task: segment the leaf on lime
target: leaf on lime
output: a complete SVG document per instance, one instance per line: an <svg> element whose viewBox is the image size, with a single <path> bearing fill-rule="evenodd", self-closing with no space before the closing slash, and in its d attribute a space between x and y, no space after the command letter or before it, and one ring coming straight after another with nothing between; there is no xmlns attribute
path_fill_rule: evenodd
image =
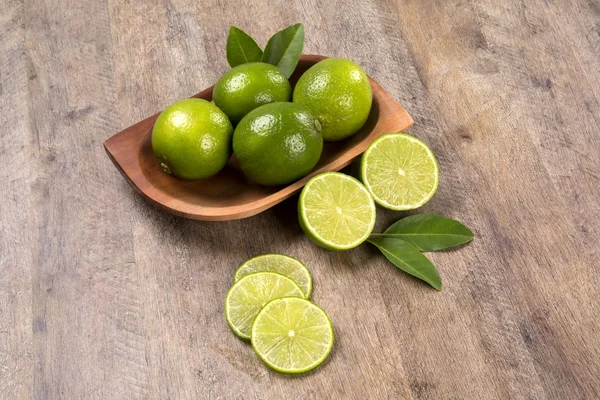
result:
<svg viewBox="0 0 600 400"><path fill-rule="evenodd" d="M242 30L234 26L231 26L227 40L226 50L227 54L227 60L230 66L234 67L241 64L253 62L260 62L263 56L263 52L253 38Z"/></svg>
<svg viewBox="0 0 600 400"><path fill-rule="evenodd" d="M269 40L265 48L262 58L262 62L269 63L278 66L289 79L295 69L303 49L304 43L304 24L298 23L282 30L273 35Z"/></svg>

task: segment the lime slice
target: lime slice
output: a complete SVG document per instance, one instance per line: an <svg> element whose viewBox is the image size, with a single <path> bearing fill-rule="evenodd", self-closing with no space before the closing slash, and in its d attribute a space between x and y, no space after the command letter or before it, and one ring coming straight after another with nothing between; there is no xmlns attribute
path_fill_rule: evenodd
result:
<svg viewBox="0 0 600 400"><path fill-rule="evenodd" d="M362 156L361 171L362 181L369 190L377 203L386 208L394 210L408 210L418 208L431 199L437 188L439 180L438 165L434 155L427 145L417 138L401 133L385 134L373 142Z"/></svg>
<svg viewBox="0 0 600 400"><path fill-rule="evenodd" d="M252 326L251 337L252 346L260 358L269 366L279 372L294 374L306 372L313 369L322 363L328 356L332 348L334 340L334 331L328 316L323 310L308 300L290 297L271 301L259 312Z"/></svg>
<svg viewBox="0 0 600 400"><path fill-rule="evenodd" d="M226 318L228 323L235 334L244 339L250 339L250 333L253 321L257 314L266 303L274 299L291 296L304 298L304 294L298 285L292 280L280 274L269 272L261 272L248 275L237 282L232 286L227 295L225 308Z"/></svg>
<svg viewBox="0 0 600 400"><path fill-rule="evenodd" d="M237 270L234 277L235 282L252 273L261 272L273 272L281 274L293 280L302 290L308 299L312 290L312 279L310 273L305 265L295 258L281 254L264 254L252 258L243 263Z"/></svg>
<svg viewBox="0 0 600 400"><path fill-rule="evenodd" d="M356 179L345 174L334 172L328 172L317 175L306 184L301 193L298 206L300 224L306 235L322 247L333 250L347 250L355 247L367 239L374 226L375 220L375 205L372 197L365 187Z"/></svg>

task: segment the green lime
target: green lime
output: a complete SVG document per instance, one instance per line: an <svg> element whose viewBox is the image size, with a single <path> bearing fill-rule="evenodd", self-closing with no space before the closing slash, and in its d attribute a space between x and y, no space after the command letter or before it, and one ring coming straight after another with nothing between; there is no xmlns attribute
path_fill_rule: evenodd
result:
<svg viewBox="0 0 600 400"><path fill-rule="evenodd" d="M214 175L224 167L231 155L231 144L233 128L227 116L217 107L212 103L202 99L192 98L179 101L166 108L157 118L152 131L152 148L164 171L183 179L203 179Z"/></svg>
<svg viewBox="0 0 600 400"><path fill-rule="evenodd" d="M306 235L322 247L332 250L346 250L356 247L368 238L374 227L376 216L375 204L372 197L365 187L355 178L338 172L326 172L313 177L304 187L299 197L298 210L300 224Z"/></svg>
<svg viewBox="0 0 600 400"><path fill-rule="evenodd" d="M248 275L237 282L232 286L227 295L225 308L226 318L228 323L235 334L244 339L250 339L250 333L252 324L257 314L266 303L274 299L284 297L299 297L304 298L304 294L298 285L292 280L280 274L269 272L260 272Z"/></svg>
<svg viewBox="0 0 600 400"><path fill-rule="evenodd" d="M287 184L304 176L310 172L319 160L323 146L323 140L321 135L319 122L313 117L305 107L298 104L282 102L277 102L258 107L249 113L240 121L235 130L233 138L233 149L242 170L249 179L257 183L271 186Z"/></svg>
<svg viewBox="0 0 600 400"><path fill-rule="evenodd" d="M365 152L362 157L361 168L361 179L373 196L376 202L386 208L394 210L408 210L417 208L429 201L437 190L439 179L438 165L434 155L427 145L417 138L401 133L394 133L384 135L374 141Z"/></svg>
<svg viewBox="0 0 600 400"><path fill-rule="evenodd" d="M288 297L274 300L265 305L256 317L252 326L251 335L252 346L260 358L269 366L279 372L293 374L308 372L321 364L328 356L333 346L334 340L334 332L330 319L322 309L309 301L304 299Z"/></svg>
<svg viewBox="0 0 600 400"><path fill-rule="evenodd" d="M221 76L214 87L213 92L213 102L227 114L233 124L237 123L248 113L260 105L269 103L290 101L292 93L291 85L281 70L276 66L265 63L256 62L238 65Z"/></svg>
<svg viewBox="0 0 600 400"><path fill-rule="evenodd" d="M246 261L239 267L235 273L234 279L236 282L242 278L252 273L261 272L273 272L281 274L293 280L303 291L308 299L312 290L312 279L310 273L305 265L295 258L281 254L264 254L252 258Z"/></svg>
<svg viewBox="0 0 600 400"><path fill-rule="evenodd" d="M322 126L322 134L325 141L337 141L355 134L365 123L369 115L372 103L372 89L368 78L364 71L356 64L349 60L341 58L327 58L314 65L301 76L295 87L293 95L293 102L307 106L309 110L320 122Z"/></svg>

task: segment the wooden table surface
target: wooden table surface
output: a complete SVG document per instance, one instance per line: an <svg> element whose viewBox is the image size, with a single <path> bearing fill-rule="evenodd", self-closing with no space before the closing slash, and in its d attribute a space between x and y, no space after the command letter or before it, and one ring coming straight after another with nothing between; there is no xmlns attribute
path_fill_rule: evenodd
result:
<svg viewBox="0 0 600 400"><path fill-rule="evenodd" d="M109 0L1 0L0 9L0 153L2 159L0 213L0 397L48 399L294 399L591 399L600 397L600 3L596 0L535 1L455 0L254 2ZM438 213L461 220L474 230L477 239L461 250L430 254L445 283L441 293L395 269L369 244L340 254L321 250L304 237L296 221L295 197L253 218L221 223L198 222L172 216L147 205L126 183L104 153L102 142L114 133L211 84L227 69L224 47L230 24L249 31L263 46L271 33L297 21L306 24L306 52L354 59L410 112L416 124L409 132L430 144L439 159L442 177L437 195L419 212ZM248 257L267 252L284 252L307 262L315 279L314 300L329 312L338 336L328 363L309 375L288 378L266 368L249 347L229 331L222 308L236 266ZM378 230L405 214L378 209Z"/></svg>

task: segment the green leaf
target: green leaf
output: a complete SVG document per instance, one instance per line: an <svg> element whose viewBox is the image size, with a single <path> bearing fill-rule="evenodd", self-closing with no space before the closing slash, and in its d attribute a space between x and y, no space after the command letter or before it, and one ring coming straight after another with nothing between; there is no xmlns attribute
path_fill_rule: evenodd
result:
<svg viewBox="0 0 600 400"><path fill-rule="evenodd" d="M263 53L262 51L253 38L237 27L231 26L227 40L227 59L230 66L234 67L241 64L253 62L260 62L262 59Z"/></svg>
<svg viewBox="0 0 600 400"><path fill-rule="evenodd" d="M426 282L438 291L442 291L442 282L436 267L417 249L407 242L403 240L389 237L371 237L368 241L377 247L390 262L403 271Z"/></svg>
<svg viewBox="0 0 600 400"><path fill-rule="evenodd" d="M373 234L374 236L391 237L404 240L423 252L429 252L444 249L466 243L473 239L473 232L461 223L455 220L442 216L431 214L417 214L402 219L393 224L382 234Z"/></svg>
<svg viewBox="0 0 600 400"><path fill-rule="evenodd" d="M270 63L279 67L285 75L289 78L295 69L303 49L304 41L304 24L298 23L282 30L273 35L269 40L265 48L262 58L262 62Z"/></svg>

